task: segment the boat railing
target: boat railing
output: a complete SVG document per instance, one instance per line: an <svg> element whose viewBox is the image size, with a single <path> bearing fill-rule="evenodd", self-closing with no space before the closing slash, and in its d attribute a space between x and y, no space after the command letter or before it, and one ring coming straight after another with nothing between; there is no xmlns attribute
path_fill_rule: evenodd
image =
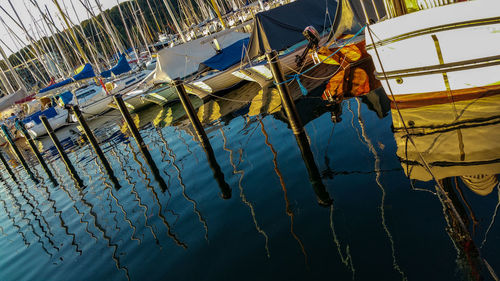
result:
<svg viewBox="0 0 500 281"><path fill-rule="evenodd" d="M385 12L388 19L423 10L430 9L455 3L459 2L468 1L466 0L383 0ZM366 7L366 2L370 3L374 10L378 21L380 21L380 16L376 4L374 0L360 0L361 5L364 13L365 19L369 19Z"/></svg>

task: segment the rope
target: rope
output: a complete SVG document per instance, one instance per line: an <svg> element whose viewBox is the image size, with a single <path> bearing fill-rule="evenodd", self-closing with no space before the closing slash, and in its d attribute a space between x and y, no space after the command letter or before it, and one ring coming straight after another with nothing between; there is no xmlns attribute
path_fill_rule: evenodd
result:
<svg viewBox="0 0 500 281"><path fill-rule="evenodd" d="M366 24L352 37L350 38L346 41L344 43L341 47L318 63L310 67L304 71L299 73L294 74L292 78L289 79L279 83L273 83L276 85L280 85L286 83L293 82L291 81L296 80L300 88L303 95L307 95L307 90L302 84L300 80L300 76L301 76L315 68L325 61L330 58L337 53L346 46L353 41L356 37L360 35L362 31L366 28Z"/></svg>

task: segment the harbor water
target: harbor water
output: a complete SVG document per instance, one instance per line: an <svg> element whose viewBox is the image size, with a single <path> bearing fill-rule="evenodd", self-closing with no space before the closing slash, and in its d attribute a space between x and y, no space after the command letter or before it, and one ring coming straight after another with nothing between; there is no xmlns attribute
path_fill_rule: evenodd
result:
<svg viewBox="0 0 500 281"><path fill-rule="evenodd" d="M83 184L73 180L49 138L36 141L59 185L53 185L26 147L23 152L41 183L35 184L21 166L13 168L18 181L13 180L2 165L0 188L0 280L357 280L493 280L500 270L500 223L495 221L499 202L497 143L486 141L498 135L497 117L484 117L486 124L476 122L472 126L440 129L432 126L426 131L402 140L405 131L397 126L398 111L391 107L382 88L363 96L346 99L338 107L321 99L325 84L295 102L307 135L305 139L295 138L277 97L260 92L258 84L246 84L218 99L193 101L207 133L211 148L200 145L180 103L162 108L153 106L133 116L163 181L155 177L117 110L89 122L119 184L114 183L76 125L56 131ZM491 181L486 189L474 189L467 177L486 173ZM457 106L461 116L465 116L479 104L476 99ZM498 112L498 98L490 97L480 104L492 112ZM411 114L417 128L418 113L430 111L414 109ZM427 158L433 169L434 175L426 174L425 166ZM452 114L452 105L435 110ZM412 149L413 141L420 148L420 155ZM463 155L462 160L452 160L456 153ZM471 160L462 166L449 163ZM459 145L446 144L461 139ZM485 154L485 159L473 158Z"/></svg>

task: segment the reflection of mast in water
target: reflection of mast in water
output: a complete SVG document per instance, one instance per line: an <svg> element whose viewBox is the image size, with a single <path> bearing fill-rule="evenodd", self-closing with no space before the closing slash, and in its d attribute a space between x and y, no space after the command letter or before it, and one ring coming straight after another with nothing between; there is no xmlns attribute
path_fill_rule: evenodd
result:
<svg viewBox="0 0 500 281"><path fill-rule="evenodd" d="M162 209L163 211L163 207L160 201L158 195L154 189L154 188L150 183L151 181L147 175L147 174L144 169L143 164L139 161L135 152L131 146L130 147L134 161L138 164L140 169L139 169L142 174L147 182L147 188L152 192L153 196L154 199L159 209L158 212L158 217L161 219L167 230L167 233L170 238L173 239L176 244L186 249L188 247L187 246L184 242L180 241L172 231L170 225L163 214Z"/></svg>
<svg viewBox="0 0 500 281"><path fill-rule="evenodd" d="M174 127L174 132L175 130L178 134L178 137L181 141L186 147L186 151L195 158L197 165L199 162L199 160L196 154L191 151L189 145L183 137L181 131L176 127Z"/></svg>
<svg viewBox="0 0 500 281"><path fill-rule="evenodd" d="M81 255L82 255L82 251L79 247L75 240L76 236L74 233L69 232L69 228L65 222L62 217L62 211L56 209L56 203L53 199L49 198L51 197L51 193L46 185L42 185L47 195L47 201L51 203L51 207L55 215L56 213L61 225L61 226L64 230L66 235L68 235L72 240L71 245L75 246L77 252ZM41 192L42 196L44 195Z"/></svg>
<svg viewBox="0 0 500 281"><path fill-rule="evenodd" d="M299 237L295 233L293 228L294 224L294 214L291 208L288 198L287 194L287 190L284 179L278 167L277 158L277 153L273 146L269 141L269 137L265 129L264 124L259 117L259 122L261 126L261 130L265 138L265 143L270 149L273 155L273 160L274 168L275 172L278 177L283 191L284 199L286 203L286 213L290 218L290 231L295 240L297 241L304 255L306 266L308 263L308 257L304 246L302 242Z"/></svg>
<svg viewBox="0 0 500 281"><path fill-rule="evenodd" d="M142 200L138 193L137 192L136 187L136 183L131 184L132 187L129 192L135 196L135 201L137 201L139 206L143 208L144 210L143 214L145 219L145 227L149 228L155 241L157 245L160 245L160 243L155 232L151 225L148 224L148 218L147 213L149 209L147 205L142 204ZM131 145L129 141L128 143L126 143L129 145L124 147L124 151L128 153L129 151L125 148L129 147L133 153L133 147L132 149ZM125 167L124 170L125 172Z"/></svg>
<svg viewBox="0 0 500 281"><path fill-rule="evenodd" d="M119 204L117 199L112 192L111 190L110 192L111 196L113 197L116 203L122 212L124 216L125 219L129 225L133 232L131 236L131 240L134 240L138 242L138 244L141 244L141 240L135 237L136 231L137 230L135 226L127 217L127 213L126 212L121 204ZM110 151L111 155L115 157L120 165L121 170L124 172L125 177L129 184L133 185L131 182L130 177L124 167L122 162L117 153L115 148L117 144L113 142L113 143L112 147Z"/></svg>
<svg viewBox="0 0 500 281"><path fill-rule="evenodd" d="M205 230L205 238L208 242L208 226L206 221L203 217L197 206L197 202L191 198L186 194L186 187L183 181L183 179L181 175L181 169L177 166L176 161L176 156L173 151L168 145L168 144L165 139L161 130L161 129L157 128L158 136L159 134L160 138L164 145L164 147L168 152L169 157L172 159L171 164L173 165L177 172L177 177L180 185L182 189L182 193L185 199L190 202L193 206L193 210L196 214L197 215L200 222L203 226ZM160 150L163 151L163 149Z"/></svg>
<svg viewBox="0 0 500 281"><path fill-rule="evenodd" d="M380 178L381 174L380 167L380 159L377 152L370 139L368 138L362 117L361 112L361 105L359 99L360 98L356 98L357 103L357 107L358 120L361 130L361 134L363 138L364 142L367 146L369 150L373 155L375 159L374 169L376 173L376 183L379 187L382 193L381 203L380 207L381 213L382 226L387 235L391 246L391 250L393 261L393 266L396 271L402 276L403 280L407 280L405 273L401 269L397 262L395 248L393 239L392 235L389 230L386 222L385 213L385 199L386 193L385 189L381 183Z"/></svg>
<svg viewBox="0 0 500 281"><path fill-rule="evenodd" d="M14 217L9 210L11 209L9 208L7 208L7 203L0 195L0 200L3 204L3 207L5 211L5 215L6 213L9 220L10 219L12 222L13 227L17 229L17 231L20 235L26 247L28 247L32 244L28 242L25 235L22 231L20 226L15 222ZM5 189L9 189L9 187L5 187Z"/></svg>
<svg viewBox="0 0 500 281"><path fill-rule="evenodd" d="M342 252L341 246L336 234L333 221L333 211L334 209L333 204L330 207L330 226L335 244L336 244L339 255L343 264L351 270L352 274L352 278L354 281L355 273L355 269L353 264L353 260L350 252L350 248L348 244L346 247L345 254L345 258Z"/></svg>
<svg viewBox="0 0 500 281"><path fill-rule="evenodd" d="M89 235L97 241L98 240L96 236L89 230L89 222L83 220L85 213L81 212L76 206L76 200L70 193L63 184L59 186L66 194L68 197L72 202L72 206L75 211L79 216L80 214L80 223L86 225L85 230ZM62 176L59 173L55 173L56 178L57 176L58 182L64 183ZM55 172L56 170L53 164L54 162L51 163L51 167Z"/></svg>
<svg viewBox="0 0 500 281"><path fill-rule="evenodd" d="M26 211L21 208L21 206L12 192L11 188L6 188L8 194L12 202L12 206L16 208L17 210L16 212L21 214L21 220L25 220L27 223L27 227L28 225L31 229L34 235L38 238L37 242L41 244L43 250L51 257L53 257L53 254L48 251L45 244L42 240L42 237L36 232L31 220L27 217Z"/></svg>
<svg viewBox="0 0 500 281"><path fill-rule="evenodd" d="M495 222L496 217L498 213L498 211L500 207L500 183L496 185L496 188L498 192L498 200L489 225L485 233L484 238L481 244L480 248L482 249L487 241L487 237L491 228Z"/></svg>
<svg viewBox="0 0 500 281"><path fill-rule="evenodd" d="M236 164L234 163L233 156L234 151L227 147L227 139L225 135L224 131L221 127L220 129L223 139L223 149L229 152L230 156L230 163L233 168L233 174L238 174L240 175L239 179L238 184L240 191L240 197L243 203L249 207L252 218L257 231L264 237L265 241L265 248L268 258L270 258L270 253L268 244L269 240L267 235L262 228L258 224L254 208L251 202L247 200L246 196L245 196L243 187L242 182L244 175L244 170L237 170ZM241 164L243 162L242 157L242 149L239 149L239 159L238 164Z"/></svg>
<svg viewBox="0 0 500 281"><path fill-rule="evenodd" d="M113 248L112 258L118 270L122 270L125 272L127 280L130 280L128 269L126 266L122 266L118 254L117 256L118 245L111 242L111 237L107 234L106 230L99 222L97 215L94 210L94 206L89 202L85 199L85 195L80 188L76 188L80 198L80 202L89 208L89 213L94 219L94 227L98 229L102 233L102 237L106 240L108 248ZM102 170L101 166L97 162L97 156L94 160L99 170L102 176ZM103 182L106 186L106 188L111 188L107 183L104 177L100 176L103 180L104 178ZM81 167L81 161L76 161L79 165L81 170L86 170ZM89 173L89 178L91 177ZM69 191L68 194L69 196Z"/></svg>

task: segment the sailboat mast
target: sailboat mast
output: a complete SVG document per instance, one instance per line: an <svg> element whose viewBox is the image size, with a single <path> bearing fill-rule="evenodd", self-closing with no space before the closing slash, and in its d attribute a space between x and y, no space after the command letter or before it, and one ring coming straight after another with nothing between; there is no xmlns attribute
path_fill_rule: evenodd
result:
<svg viewBox="0 0 500 281"><path fill-rule="evenodd" d="M129 5L132 14L138 26L138 29L140 34L144 41L145 46L148 53L149 57L151 57L151 53L148 46L148 42L145 35L140 23L137 17L135 10L133 6L133 2L131 1L129 2L128 2L130 6Z"/></svg>
<svg viewBox="0 0 500 281"><path fill-rule="evenodd" d="M158 21L154 13L149 0L146 0L148 6L154 20L156 24L158 31L158 32L162 33L162 30Z"/></svg>
<svg viewBox="0 0 500 281"><path fill-rule="evenodd" d="M116 47L119 53L123 51L123 47L121 46L121 42L116 38L116 34L114 32L111 28L109 23L107 20L106 14L104 13L100 4L98 0L95 0L97 6L102 18L106 29L111 36L112 40L116 46Z"/></svg>
<svg viewBox="0 0 500 281"><path fill-rule="evenodd" d="M167 0L163 0L164 3L171 18L177 30L177 31L181 37L182 40L185 44L186 40L177 20Z"/></svg>
<svg viewBox="0 0 500 281"><path fill-rule="evenodd" d="M212 5L218 17L220 22L221 22L223 29L226 29L226 25L222 18L222 17L217 4L215 0L211 0Z"/></svg>
<svg viewBox="0 0 500 281"><path fill-rule="evenodd" d="M88 63L89 62L88 58L84 52L74 32L60 6L57 0L53 0L53 1L62 17L69 30L70 33L84 61L84 63Z"/></svg>
<svg viewBox="0 0 500 281"><path fill-rule="evenodd" d="M125 29L127 37L129 41L130 45L134 52L136 59L138 60L139 58L131 36L127 25L121 8L120 5L119 0L116 0L119 12Z"/></svg>

